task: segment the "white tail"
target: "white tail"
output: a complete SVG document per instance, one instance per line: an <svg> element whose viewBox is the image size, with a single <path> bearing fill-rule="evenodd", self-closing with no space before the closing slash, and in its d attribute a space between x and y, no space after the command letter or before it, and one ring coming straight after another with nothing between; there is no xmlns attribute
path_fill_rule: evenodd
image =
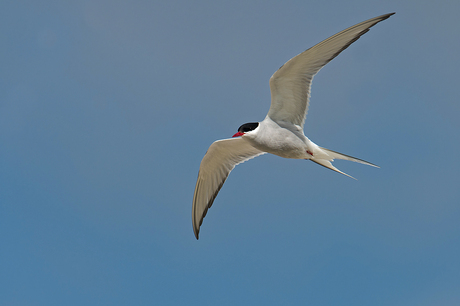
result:
<svg viewBox="0 0 460 306"><path fill-rule="evenodd" d="M341 171L332 165L331 161L335 160L333 159L338 159L347 160L364 164L375 167L380 168L380 167L376 165L366 161L347 155L334 151L324 148L320 147L320 149L327 153L328 156L330 156L330 159L324 159L322 158L320 159L313 157L310 160L318 164L330 169L347 176L351 178L356 179L355 178Z"/></svg>

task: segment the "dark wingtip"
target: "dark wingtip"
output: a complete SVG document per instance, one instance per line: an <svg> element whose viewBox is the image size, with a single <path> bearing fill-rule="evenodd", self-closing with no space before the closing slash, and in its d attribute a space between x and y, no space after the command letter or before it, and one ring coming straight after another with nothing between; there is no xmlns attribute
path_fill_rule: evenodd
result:
<svg viewBox="0 0 460 306"><path fill-rule="evenodd" d="M392 13L385 14L379 17L383 18L380 20L382 21L388 19L389 17L395 14L396 14L396 12L392 12Z"/></svg>
<svg viewBox="0 0 460 306"><path fill-rule="evenodd" d="M192 225L195 238L198 240L199 238L199 234L200 226L201 224L197 226L194 221L195 220L193 216L193 218Z"/></svg>
<svg viewBox="0 0 460 306"><path fill-rule="evenodd" d="M397 12L391 12L393 13L389 13L381 15L380 17L385 18L387 18L395 14Z"/></svg>

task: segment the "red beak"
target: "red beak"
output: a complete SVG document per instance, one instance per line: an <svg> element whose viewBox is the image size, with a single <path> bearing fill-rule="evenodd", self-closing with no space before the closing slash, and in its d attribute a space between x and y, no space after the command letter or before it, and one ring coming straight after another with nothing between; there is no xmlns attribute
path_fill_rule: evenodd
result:
<svg viewBox="0 0 460 306"><path fill-rule="evenodd" d="M244 135L244 133L240 132L238 132L231 137L238 137Z"/></svg>

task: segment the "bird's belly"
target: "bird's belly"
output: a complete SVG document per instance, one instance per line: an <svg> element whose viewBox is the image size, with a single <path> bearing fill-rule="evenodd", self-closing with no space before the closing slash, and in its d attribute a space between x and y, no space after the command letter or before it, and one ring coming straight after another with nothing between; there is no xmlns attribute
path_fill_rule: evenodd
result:
<svg viewBox="0 0 460 306"><path fill-rule="evenodd" d="M302 159L311 157L306 153L307 148L306 144L299 138L291 133L286 134L288 135L281 135L278 137L271 137L266 139L262 137L254 139L250 139L251 144L258 149L281 157L295 159Z"/></svg>

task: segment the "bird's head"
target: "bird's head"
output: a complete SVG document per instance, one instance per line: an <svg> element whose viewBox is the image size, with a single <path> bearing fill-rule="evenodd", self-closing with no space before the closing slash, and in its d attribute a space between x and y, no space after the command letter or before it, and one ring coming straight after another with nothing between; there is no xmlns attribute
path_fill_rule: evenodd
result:
<svg viewBox="0 0 460 306"><path fill-rule="evenodd" d="M259 123L257 122L253 123L246 123L242 125L238 128L238 132L231 137L238 137L243 135L246 133L256 129L259 125Z"/></svg>

